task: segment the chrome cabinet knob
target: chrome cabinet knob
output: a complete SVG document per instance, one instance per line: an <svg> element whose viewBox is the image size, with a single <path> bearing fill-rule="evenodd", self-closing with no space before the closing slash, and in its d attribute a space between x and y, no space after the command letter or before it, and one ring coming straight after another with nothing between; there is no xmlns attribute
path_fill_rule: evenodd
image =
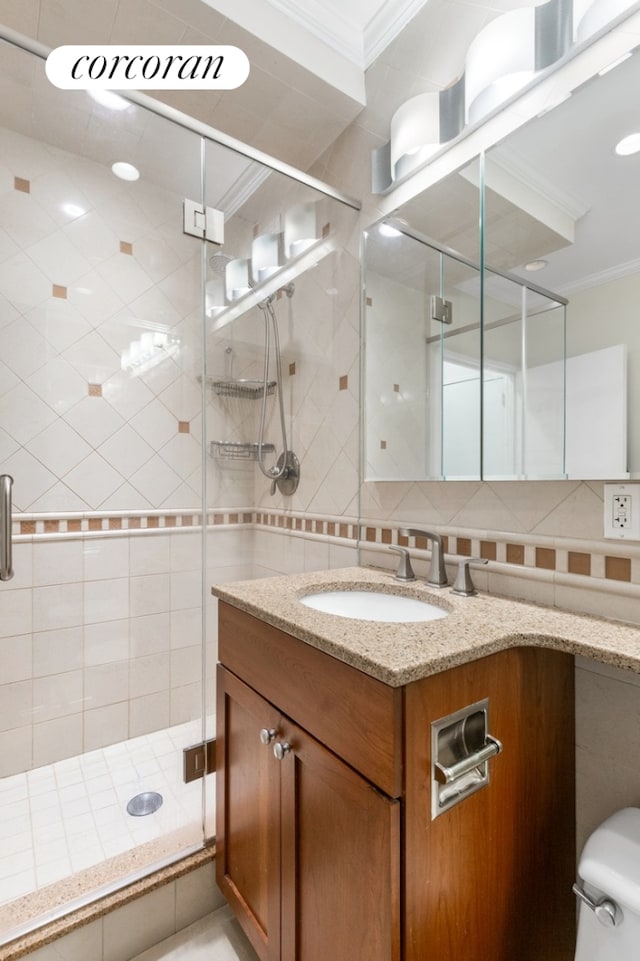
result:
<svg viewBox="0 0 640 961"><path fill-rule="evenodd" d="M273 748L273 752L276 759L280 761L291 751L291 745L287 742L276 742Z"/></svg>
<svg viewBox="0 0 640 961"><path fill-rule="evenodd" d="M259 735L260 740L263 745L269 745L274 738L275 738L277 733L275 729L270 729L262 728Z"/></svg>

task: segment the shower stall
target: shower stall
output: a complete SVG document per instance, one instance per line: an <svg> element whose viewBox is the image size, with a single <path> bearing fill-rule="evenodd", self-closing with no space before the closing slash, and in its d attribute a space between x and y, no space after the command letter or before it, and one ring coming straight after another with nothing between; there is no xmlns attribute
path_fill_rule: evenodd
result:
<svg viewBox="0 0 640 961"><path fill-rule="evenodd" d="M0 944L203 848L213 835L213 778L188 776L189 748L213 737L216 624L211 583L279 571L279 563L255 552L262 504L303 515L311 500L309 489L288 490L279 455L296 449L302 477L314 448L304 408L325 362L325 340L358 305L358 262L352 250L357 205L319 183L143 96L92 98L85 92L62 92L49 85L38 46L5 30L1 46L0 163L0 469L7 520L1 533L14 573L0 582ZM267 313L277 316L280 333L279 370L265 369L264 322ZM223 245L195 235L208 207L224 214ZM121 161L132 180L114 176ZM311 331L320 317L324 326L322 337Z"/></svg>

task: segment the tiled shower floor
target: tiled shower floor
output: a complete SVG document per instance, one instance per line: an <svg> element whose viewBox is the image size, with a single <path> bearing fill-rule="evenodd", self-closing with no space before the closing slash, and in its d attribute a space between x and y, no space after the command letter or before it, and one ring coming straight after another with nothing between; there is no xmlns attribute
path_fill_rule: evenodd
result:
<svg viewBox="0 0 640 961"><path fill-rule="evenodd" d="M182 774L182 749L201 740L201 722L189 722L0 780L0 935L29 921L30 917L56 909L61 900L72 900L166 859L202 841L202 780L184 784ZM135 794L152 790L163 795L164 802L156 813L135 818L126 812L127 803Z"/></svg>

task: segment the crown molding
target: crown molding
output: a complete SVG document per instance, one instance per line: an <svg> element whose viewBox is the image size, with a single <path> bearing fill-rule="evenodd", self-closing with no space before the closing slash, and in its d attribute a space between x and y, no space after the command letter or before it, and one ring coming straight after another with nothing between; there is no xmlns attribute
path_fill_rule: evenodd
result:
<svg viewBox="0 0 640 961"><path fill-rule="evenodd" d="M304 0L304 11L301 7L300 0L267 0L271 5L325 43L361 69L366 69L401 31L428 0L387 0L379 5L377 10L369 22L361 25L350 20L341 13L337 0Z"/></svg>
<svg viewBox="0 0 640 961"><path fill-rule="evenodd" d="M267 0L270 4L290 19L306 29L310 33L336 51L360 69L364 69L363 41L357 25L345 18L335 6L315 0L304 0L304 11L296 0Z"/></svg>
<svg viewBox="0 0 640 961"><path fill-rule="evenodd" d="M363 33L364 67L368 68L429 0L387 0L379 8L372 18L364 27Z"/></svg>

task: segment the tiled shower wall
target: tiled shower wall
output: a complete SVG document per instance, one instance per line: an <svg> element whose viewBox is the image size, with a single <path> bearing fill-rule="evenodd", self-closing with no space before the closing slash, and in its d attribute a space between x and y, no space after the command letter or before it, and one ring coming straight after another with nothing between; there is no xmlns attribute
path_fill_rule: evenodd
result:
<svg viewBox="0 0 640 961"><path fill-rule="evenodd" d="M11 774L200 716L202 664L201 510L201 300L199 243L181 234L181 198L143 183L122 183L104 166L3 129L0 144L0 471L14 476L14 579L3 584L0 626L0 775ZM121 367L121 352L148 330L168 330L175 351L158 351L158 362L135 375ZM220 523L216 528L213 577L234 555Z"/></svg>

